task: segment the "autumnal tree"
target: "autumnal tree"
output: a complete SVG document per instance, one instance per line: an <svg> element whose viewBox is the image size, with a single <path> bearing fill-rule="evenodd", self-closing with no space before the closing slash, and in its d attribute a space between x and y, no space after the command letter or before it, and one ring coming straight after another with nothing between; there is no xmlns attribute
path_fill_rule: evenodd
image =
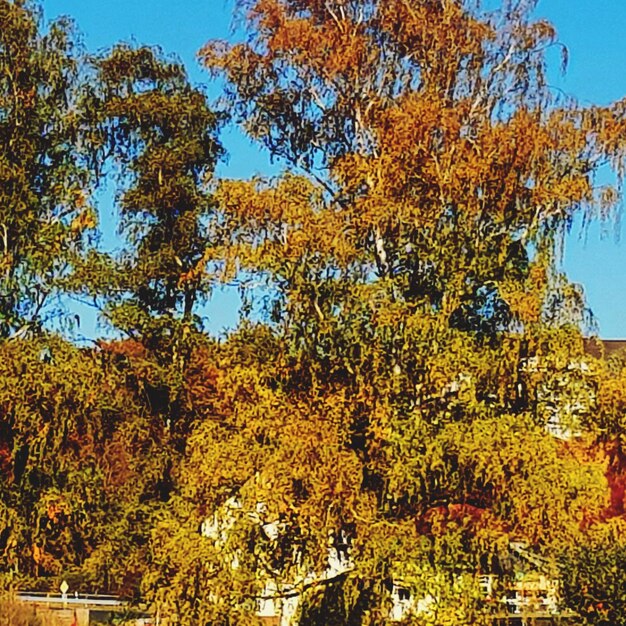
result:
<svg viewBox="0 0 626 626"><path fill-rule="evenodd" d="M21 0L3 0L0 4L0 180L0 336L5 338L40 326L50 312L50 306L75 258L80 255L97 222L89 199L93 179L86 166L87 146L81 143L82 126L77 104L84 86L82 75L83 62L81 47L72 23L64 19L55 21L44 32L38 5Z"/></svg>
<svg viewBox="0 0 626 626"><path fill-rule="evenodd" d="M0 161L6 212L3 237L7 272L3 283L2 334L16 339L0 345L3 363L0 372L0 583L56 589L61 577L70 581L73 589L137 594L146 562L147 539L156 516L168 500L172 485L172 471L185 444L185 419L194 419L177 398L185 352L197 339L196 305L208 294L212 280L204 270L209 259L212 200L206 188L221 149L216 138L218 119L207 106L205 94L190 85L181 64L166 59L159 50L118 45L110 53L85 59L70 21L53 23L48 34L40 34L41 12L38 4L18 1L0 4L2 31L0 38L0 131L7 139ZM99 297L114 324L142 342L101 343L92 349L80 349L55 336L40 332L38 337L24 338L24 330L42 325L44 310L55 289ZM90 185L105 175L116 179L127 247L120 259L102 253L86 235L95 225L95 214L87 202Z"/></svg>
<svg viewBox="0 0 626 626"><path fill-rule="evenodd" d="M625 619L622 573L624 556L623 533L626 485L626 456L624 452L624 431L623 427L625 390L624 350L612 351L610 355L601 341L591 339L588 343L588 351L594 355L586 359L588 363L587 374L592 386L593 410L586 413L579 422L582 428L587 432L596 451L602 451L606 459L606 475L610 491L610 504L599 518L590 526L582 543L562 551L559 561L563 584L563 594L566 604L577 613L584 624L621 624Z"/></svg>
<svg viewBox="0 0 626 626"><path fill-rule="evenodd" d="M589 360L581 332L588 318L583 296L559 270L560 241L577 212L610 216L620 197L615 188L597 186L596 173L608 161L619 181L623 169L624 105L584 108L548 88L546 49L559 45L552 25L534 19L532 0L503 0L496 9L477 0L242 0L245 43L210 42L201 54L209 70L224 79L226 110L286 168L276 180L214 181L219 117L177 63L156 49L121 45L92 59L84 75L71 44L74 31L63 21L41 36L36 5L0 0L0 131L10 137L0 160L8 211L5 222L6 302L0 360L0 582L54 587L62 576L80 590L115 592L147 600L175 625L256 623L262 608L285 614L301 626L402 623L474 625L492 623L477 577L505 563L514 544L563 574L568 605L582 612L594 585L578 588L583 577L616 583L621 547L601 557L620 505L615 495L622 478L623 362ZM107 317L130 338L81 349L52 334L24 337L18 331L38 316L59 280L65 288L100 298ZM203 336L197 312L215 281L236 277L248 290L254 314L222 343ZM126 246L120 257L82 248L95 219L87 201L91 176L114 176ZM617 616L622 607L595 604L587 618ZM398 617L398 589L412 599ZM573 443L552 435L556 433L584 431Z"/></svg>
<svg viewBox="0 0 626 626"><path fill-rule="evenodd" d="M626 604L624 594L624 582L623 578L625 551L623 541L619 538L623 531L623 520L617 520L596 529L584 543L573 548L568 554L564 554L560 565L563 573L564 593L567 604L581 616L584 624L597 625L618 625L626 623Z"/></svg>
<svg viewBox="0 0 626 626"><path fill-rule="evenodd" d="M0 582L19 588L57 589L61 580L68 579L73 589L83 592L117 592L131 597L136 594L145 568L147 539L157 514L169 497L173 453L166 430L165 420L159 418L158 408L148 401L154 390L150 383L152 366L140 344L103 344L99 350L81 349L53 335L0 344L1 361L0 370Z"/></svg>
<svg viewBox="0 0 626 626"><path fill-rule="evenodd" d="M231 339L212 407L190 437L186 463L181 466L177 504L154 543L156 569L148 593L183 622L230 623L270 592L343 601L346 623L385 623L390 616L390 590L398 580L431 606L406 618L413 623L477 623L486 618L470 592L485 556L495 556L515 540L548 557L579 540L589 519L598 519L608 500L603 458L582 458L543 429L553 412L546 399L559 374L583 357L584 300L559 271L559 243L576 212L610 214L618 198L613 188L598 188L594 175L609 158L621 175L623 107L585 108L552 92L547 83L546 48L558 45L554 27L533 17L534 1L504 1L495 12L479 2L414 0L381 1L253 0L241 3L248 35L244 43L210 42L201 54L211 73L225 78L228 106L250 135L265 145L290 170L276 181L224 181L216 194L231 238L223 253L256 281L266 281L273 296L263 330L247 339L259 353L257 365L246 362L247 348ZM198 550L174 551L204 518L226 519L228 529L193 539ZM323 594L332 550L345 552L349 565L338 575L343 593ZM179 582L192 570L202 579L195 595L177 583L166 587L158 572L175 572ZM305 583L309 572L317 573L317 583Z"/></svg>
<svg viewBox="0 0 626 626"><path fill-rule="evenodd" d="M438 594L437 613L461 623L478 623L483 609L473 586L479 560L506 552L509 540L524 541L551 556L579 538L584 520L601 516L607 493L602 456L584 462L537 426L530 416L498 416L448 421L435 430L417 410L402 419L383 406L373 407L388 422L382 434L354 432L354 397L345 389L298 392L288 384L289 358L279 340L264 328L235 334L221 350L195 355L188 400L199 418L188 442L186 458L176 470L177 493L153 534L151 572L144 580L144 593L155 599L163 614L176 615L182 623L230 623L253 618L260 598L272 593L303 596L301 623L324 623L329 613L346 611L346 624L364 623L374 617L384 624L390 609L389 583L399 578L419 597ZM330 551L349 555L350 567L339 576L325 581ZM361 438L384 449L385 456L364 462ZM460 596L458 576L467 576Z"/></svg>
<svg viewBox="0 0 626 626"><path fill-rule="evenodd" d="M159 340L176 331L177 323L189 326L198 321L194 317L197 306L209 292L212 282L204 266L210 259L212 238L217 236L211 225L213 201L207 190L217 160L222 152L216 136L219 118L209 108L203 91L190 85L182 65L167 58L157 49L117 45L106 55L93 60L96 72L93 91L81 102L86 115L91 121L91 142L99 148L96 164L100 170L116 177L122 230L127 246L120 260L94 254L76 278L78 289L105 296L105 307L113 324L130 334L158 346Z"/></svg>

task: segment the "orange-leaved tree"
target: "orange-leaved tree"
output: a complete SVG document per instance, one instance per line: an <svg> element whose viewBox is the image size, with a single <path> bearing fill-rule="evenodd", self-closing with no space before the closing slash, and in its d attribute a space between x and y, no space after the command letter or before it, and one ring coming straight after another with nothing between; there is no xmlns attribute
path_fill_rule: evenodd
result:
<svg viewBox="0 0 626 626"><path fill-rule="evenodd" d="M496 7L474 0L250 0L240 3L247 37L244 43L210 42L201 53L208 70L224 79L229 111L286 169L276 180L224 181L216 192L228 238L222 253L242 276L264 284L262 317L229 341L215 361L215 402L198 405L199 421L190 439L186 464L180 468L175 506L154 535L154 573L146 581L146 590L181 622L233 623L273 602L277 611L295 610L298 623L383 624L394 614L393 587L406 586L414 601L403 617L410 623L474 624L485 618L475 576L499 568L512 542L550 558L572 543L599 517L608 497L602 457L578 454L545 431L546 422L569 422L573 408L550 391L584 356L581 332L588 320L583 297L559 269L559 247L576 213L611 217L618 201L617 187L597 183L598 168L610 162L618 182L623 172L624 105L585 108L549 88L546 50L559 47L554 27L534 17L532 0L504 0ZM205 538L196 531L204 520Z"/></svg>

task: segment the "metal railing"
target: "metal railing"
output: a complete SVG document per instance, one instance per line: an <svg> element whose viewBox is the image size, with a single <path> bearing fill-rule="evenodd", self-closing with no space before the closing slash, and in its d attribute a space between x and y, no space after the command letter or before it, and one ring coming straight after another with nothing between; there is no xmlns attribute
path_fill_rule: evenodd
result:
<svg viewBox="0 0 626 626"><path fill-rule="evenodd" d="M22 591L17 593L17 599L22 602L29 603L68 606L77 606L94 608L119 609L126 608L127 604L125 601L115 596L107 595L85 594L52 594L44 592L40 592Z"/></svg>

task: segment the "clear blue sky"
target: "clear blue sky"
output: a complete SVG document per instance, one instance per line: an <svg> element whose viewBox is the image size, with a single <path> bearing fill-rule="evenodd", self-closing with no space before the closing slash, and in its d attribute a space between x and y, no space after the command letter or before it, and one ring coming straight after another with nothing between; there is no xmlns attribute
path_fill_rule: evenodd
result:
<svg viewBox="0 0 626 626"><path fill-rule="evenodd" d="M67 14L75 18L90 50L105 48L120 40L159 45L167 52L174 53L183 59L194 82L208 82L207 78L195 59L196 51L210 38L229 38L233 0L43 0L46 18ZM626 0L540 0L537 14L548 18L557 28L561 41L568 46L570 54L569 70L564 79L554 75L554 83L583 102L603 104L626 96ZM609 338L626 337L626 244L617 242L613 229L603 237L600 226L595 224L584 234L576 226L566 241L565 267L571 279L584 285L588 301L599 321L601 336ZM231 155L229 162L221 166L219 173L228 176L245 177L258 172L267 172L267 158L262 155L235 131L228 131L222 138ZM232 293L216 297L210 311L212 328L217 331L232 324L237 300Z"/></svg>

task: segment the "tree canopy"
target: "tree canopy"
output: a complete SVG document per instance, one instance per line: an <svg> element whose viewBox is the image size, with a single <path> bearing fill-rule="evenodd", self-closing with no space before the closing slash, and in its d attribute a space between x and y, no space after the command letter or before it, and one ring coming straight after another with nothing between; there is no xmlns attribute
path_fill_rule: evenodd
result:
<svg viewBox="0 0 626 626"><path fill-rule="evenodd" d="M181 64L153 48L120 44L93 57L77 50L69 23L54 23L46 35L34 4L0 0L0 132L14 133L5 150L7 215L20 256L5 244L7 304L0 348L0 566L5 581L48 588L63 576L81 590L116 592L145 601L174 625L255 623L265 609L292 614L292 624L489 624L496 610L480 589L480 575L498 575L500 598L518 572L511 551L526 554L532 567L562 581L560 601L592 624L621 623L621 599L610 605L622 548L600 555L624 522L624 363L621 354L607 359L589 349L590 318L581 289L569 282L560 264L561 243L576 214L609 219L618 215L624 160L624 105L584 106L549 87L549 50L562 48L553 25L534 17L534 1L419 0L246 0L239 3L243 42L210 41L199 54L205 67L223 86L222 102L211 105L202 89L190 83ZM118 335L82 348L32 322L55 287L94 298ZM217 131L226 120L237 123L284 167L275 179L216 180L213 169L223 154ZM102 252L87 236L97 226L89 194L105 175L116 185L124 246L119 254ZM246 301L238 328L219 341L202 330L203 305L216 284L237 282ZM22 89L11 68L34 63ZM587 610L598 581L607 586L607 596ZM398 589L412 599L396 618ZM615 184L600 184L600 171L609 167Z"/></svg>
<svg viewBox="0 0 626 626"><path fill-rule="evenodd" d="M0 333L4 339L33 326L42 326L51 300L56 295L76 256L80 255L96 225L96 217L90 199L93 177L86 165L87 149L79 139L83 130L78 104L82 87L80 43L72 23L67 20L57 20L44 33L39 9L31 2L3 0L0 4L0 214L0 243L2 252L0 286Z"/></svg>

